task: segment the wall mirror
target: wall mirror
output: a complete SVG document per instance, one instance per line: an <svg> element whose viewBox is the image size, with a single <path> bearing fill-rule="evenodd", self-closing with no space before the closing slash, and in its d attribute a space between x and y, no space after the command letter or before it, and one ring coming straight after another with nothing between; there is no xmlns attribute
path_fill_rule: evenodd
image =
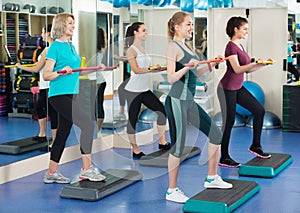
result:
<svg viewBox="0 0 300 213"><path fill-rule="evenodd" d="M40 130L39 122L34 114L33 99L33 94L31 90L32 86L38 86L39 77L39 73L28 72L18 69L13 66L17 61L23 64L32 64L37 60L37 56L33 58L34 52L39 53L38 49L46 47L46 42L41 40L42 28L52 23L53 17L60 12L72 12L72 0L61 1L57 0L28 0L30 1L17 0L13 1L3 0L1 5L2 9L0 13L1 20L0 25L0 61L2 66L8 66L6 69L2 69L1 84L1 120L1 129L2 135L0 144L4 143L31 138L38 135ZM29 152L23 151L27 149L25 147L20 154L18 148L13 148L3 149L4 153L0 152L1 163L1 167L18 161L27 159L48 152L47 147L42 150L38 149ZM45 130L48 136L51 137L51 133L50 126L46 123ZM30 44L29 40L34 41L34 44ZM11 84L7 84L10 80Z"/></svg>

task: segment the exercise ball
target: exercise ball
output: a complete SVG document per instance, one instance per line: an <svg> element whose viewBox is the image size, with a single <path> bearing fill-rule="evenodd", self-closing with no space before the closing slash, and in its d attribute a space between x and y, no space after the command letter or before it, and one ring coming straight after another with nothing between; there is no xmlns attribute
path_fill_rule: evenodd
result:
<svg viewBox="0 0 300 213"><path fill-rule="evenodd" d="M271 112L267 111L268 112L265 112L263 123L263 129L268 129L281 128L281 122L278 116L275 114ZM248 127L253 128L253 115L248 121L249 122L245 125Z"/></svg>
<svg viewBox="0 0 300 213"><path fill-rule="evenodd" d="M250 81L245 81L244 80L243 85L258 101L262 104L260 105L264 105L265 99L264 91L262 89L257 83ZM237 113L242 116L248 116L252 115L252 113L243 107L238 104L236 106L236 113Z"/></svg>
<svg viewBox="0 0 300 213"><path fill-rule="evenodd" d="M149 109L147 109L143 110L140 114L139 118L139 122L146 123L152 123L156 121L157 121L157 113Z"/></svg>
<svg viewBox="0 0 300 213"><path fill-rule="evenodd" d="M234 127L240 127L245 126L245 121L242 116L241 116L237 114L235 116L235 120L233 128ZM213 120L216 124L218 127L222 127L222 116L221 112L217 112L219 113L216 113L213 119Z"/></svg>

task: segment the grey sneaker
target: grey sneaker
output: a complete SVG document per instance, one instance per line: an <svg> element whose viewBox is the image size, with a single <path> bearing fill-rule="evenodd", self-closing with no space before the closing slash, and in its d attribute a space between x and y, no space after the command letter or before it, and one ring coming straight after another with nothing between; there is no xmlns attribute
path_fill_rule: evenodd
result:
<svg viewBox="0 0 300 213"><path fill-rule="evenodd" d="M81 169L79 178L83 180L96 181L102 181L106 179L106 177L100 173L98 169L93 167L92 165L90 168L84 171Z"/></svg>
<svg viewBox="0 0 300 213"><path fill-rule="evenodd" d="M52 183L67 184L71 182L72 181L68 178L63 176L61 173L57 172L51 175L47 175L49 174L47 172L44 176L44 183Z"/></svg>

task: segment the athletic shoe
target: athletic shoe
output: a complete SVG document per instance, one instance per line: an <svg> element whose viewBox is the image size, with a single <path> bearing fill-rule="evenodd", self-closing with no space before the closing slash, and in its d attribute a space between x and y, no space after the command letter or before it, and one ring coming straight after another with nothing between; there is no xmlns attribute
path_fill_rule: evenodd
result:
<svg viewBox="0 0 300 213"><path fill-rule="evenodd" d="M48 174L48 171L44 176L44 183L52 183L67 184L71 182L71 180L69 178L65 177L60 173L57 172L51 175Z"/></svg>
<svg viewBox="0 0 300 213"><path fill-rule="evenodd" d="M159 144L159 149L164 150L169 150L171 148L171 144L168 142L165 144Z"/></svg>
<svg viewBox="0 0 300 213"><path fill-rule="evenodd" d="M223 181L221 177L217 175L214 179L212 179L206 178L204 183L204 187L207 188L214 188L225 189L229 189L233 187L234 186L230 183Z"/></svg>
<svg viewBox="0 0 300 213"><path fill-rule="evenodd" d="M227 167L232 168L236 168L240 167L240 165L242 164L238 163L229 157L223 158L221 157L220 159L219 166Z"/></svg>
<svg viewBox="0 0 300 213"><path fill-rule="evenodd" d="M248 150L249 152L255 155L260 158L267 159L271 157L271 155L267 153L264 153L262 149L263 148L259 146L255 146L251 145L251 146Z"/></svg>
<svg viewBox="0 0 300 213"><path fill-rule="evenodd" d="M142 157L146 155L142 152L141 152L137 154L133 152L133 159L137 159L138 160Z"/></svg>
<svg viewBox="0 0 300 213"><path fill-rule="evenodd" d="M175 202L180 203L185 203L189 198L186 196L184 194L179 188L176 188L171 191L172 190L168 190L166 193L166 200Z"/></svg>
<svg viewBox="0 0 300 213"><path fill-rule="evenodd" d="M99 182L97 181L102 181L106 179L106 177L100 173L98 169L93 167L92 165L91 167L84 171L85 170L81 169L79 178L83 180L95 181Z"/></svg>
<svg viewBox="0 0 300 213"><path fill-rule="evenodd" d="M32 137L33 142L34 141L43 142L47 142L47 140L46 136L42 137L41 137L37 135L37 136Z"/></svg>

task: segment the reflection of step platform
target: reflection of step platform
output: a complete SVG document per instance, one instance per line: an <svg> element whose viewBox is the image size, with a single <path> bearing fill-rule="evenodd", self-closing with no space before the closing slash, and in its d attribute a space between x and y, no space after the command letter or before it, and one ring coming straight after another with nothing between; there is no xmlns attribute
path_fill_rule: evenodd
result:
<svg viewBox="0 0 300 213"><path fill-rule="evenodd" d="M113 169L109 169L101 173L106 176L105 181L99 182L85 181L83 180L69 185L63 188L60 194L60 196L64 198L68 198L79 199L89 201L96 201L101 199L122 189L142 179L142 174L138 171L133 170Z"/></svg>
<svg viewBox="0 0 300 213"><path fill-rule="evenodd" d="M14 141L4 143L0 144L0 153L13 154L20 154L26 152L44 148L48 147L48 144L50 144L52 139L51 138L47 138L48 141L44 142L40 142L38 141L32 140L32 137L28 137L30 138L26 138Z"/></svg>
<svg viewBox="0 0 300 213"><path fill-rule="evenodd" d="M104 122L102 126L102 128L109 129L115 129L119 128L124 127L127 125L127 120L115 120L108 122Z"/></svg>
<svg viewBox="0 0 300 213"><path fill-rule="evenodd" d="M233 184L233 189L206 189L192 197L185 203L183 207L183 211L191 213L194 212L211 212L226 213L231 212L236 209L248 200L260 190L260 186L255 182L251 181L235 180L227 179L226 181Z"/></svg>
<svg viewBox="0 0 300 213"><path fill-rule="evenodd" d="M271 158L267 159L263 159L256 157L249 161L245 164L241 165L241 166L238 173L242 176L248 176L269 177L274 177L290 164L291 164L293 160L290 154L285 154L269 153L271 154Z"/></svg>
<svg viewBox="0 0 300 213"><path fill-rule="evenodd" d="M148 154L140 158L139 163L139 164L143 166L162 167L168 167L168 164L169 150L161 150ZM184 149L181 159L181 162L194 156L200 154L201 151L199 147L186 146Z"/></svg>

